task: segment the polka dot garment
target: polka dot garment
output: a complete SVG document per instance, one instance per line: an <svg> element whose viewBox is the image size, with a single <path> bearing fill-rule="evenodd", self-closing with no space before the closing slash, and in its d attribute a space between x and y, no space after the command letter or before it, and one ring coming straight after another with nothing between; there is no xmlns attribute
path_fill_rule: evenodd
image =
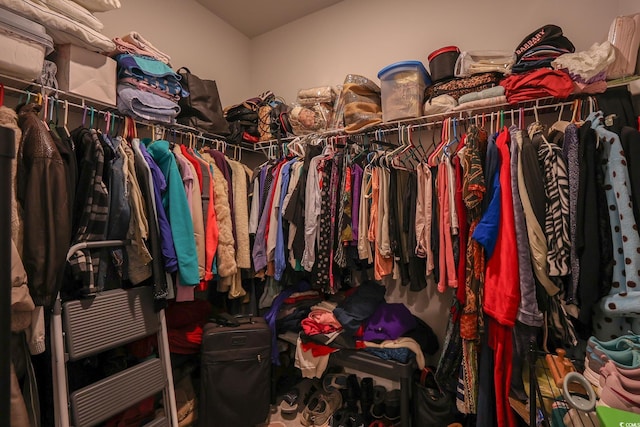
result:
<svg viewBox="0 0 640 427"><path fill-rule="evenodd" d="M629 188L629 176L626 159L618 135L608 130L604 127L602 111L590 115L588 119L592 121L592 128L596 131L599 143L603 149L603 162L602 166L605 176L605 190L609 211L614 249L614 268L611 293L600 301L600 305L603 315L613 317L622 317L640 315L640 238L634 216Z"/></svg>

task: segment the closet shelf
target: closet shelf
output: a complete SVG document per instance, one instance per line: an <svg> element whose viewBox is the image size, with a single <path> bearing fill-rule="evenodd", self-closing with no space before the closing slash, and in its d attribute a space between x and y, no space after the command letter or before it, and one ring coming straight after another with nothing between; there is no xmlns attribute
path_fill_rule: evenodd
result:
<svg viewBox="0 0 640 427"><path fill-rule="evenodd" d="M545 97L524 101L514 104L505 103L489 106L465 109L430 115L381 123L367 128L361 132L353 134L347 134L343 128L308 134L304 136L288 136L278 140L274 139L251 144L255 151L260 151L267 156L272 146L281 142L288 142L300 137L319 138L327 138L333 136L344 136L373 135L376 131L385 133L398 131L402 127L410 127L414 129L420 129L440 124L447 118L469 119L477 116L495 113L502 111L515 114L522 108L523 112L528 113L539 110L557 109L566 106L570 106L575 100L590 96L585 94L578 94L565 99L561 99L553 97ZM626 86L633 81L640 79L640 75L631 76L607 82L607 88Z"/></svg>
<svg viewBox="0 0 640 427"><path fill-rule="evenodd" d="M94 113L103 118L107 118L107 114L123 120L125 116L118 111L114 106L91 98L81 96L37 83L2 74L0 74L0 83L6 92L11 92L20 96L37 96L39 95L62 102L66 102L67 106L79 110L94 109ZM242 150L253 152L260 151L247 144L228 144L225 136L207 133L199 129L177 123L169 125L165 124L156 124L145 120L135 119L136 123L165 134L178 133L187 137L193 136L196 140L211 144L216 144L221 143L226 144L232 149L235 147Z"/></svg>

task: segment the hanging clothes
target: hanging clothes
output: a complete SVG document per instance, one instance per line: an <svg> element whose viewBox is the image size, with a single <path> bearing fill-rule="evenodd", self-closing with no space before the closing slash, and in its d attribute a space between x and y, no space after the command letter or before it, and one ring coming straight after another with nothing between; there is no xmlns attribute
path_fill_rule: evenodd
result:
<svg viewBox="0 0 640 427"><path fill-rule="evenodd" d="M185 192L175 159L170 150L170 143L164 140L152 141L146 138L143 142L152 157L157 163L167 182L167 190L162 197L163 206L166 212L171 228L178 261L178 269L179 277L181 285L197 285L199 281L197 251L193 236L194 232Z"/></svg>

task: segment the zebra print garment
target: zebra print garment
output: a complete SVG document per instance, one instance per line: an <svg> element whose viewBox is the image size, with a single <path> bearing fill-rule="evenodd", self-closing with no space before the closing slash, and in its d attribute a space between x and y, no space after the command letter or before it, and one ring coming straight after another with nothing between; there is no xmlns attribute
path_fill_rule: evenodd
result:
<svg viewBox="0 0 640 427"><path fill-rule="evenodd" d="M538 157L544 176L544 182L546 201L545 232L548 248L547 259L549 266L549 276L553 277L569 275L571 271L570 264L570 252L571 248L570 235L569 183L566 163L562 155L562 150L560 146L548 140L540 133L533 138L540 138Z"/></svg>

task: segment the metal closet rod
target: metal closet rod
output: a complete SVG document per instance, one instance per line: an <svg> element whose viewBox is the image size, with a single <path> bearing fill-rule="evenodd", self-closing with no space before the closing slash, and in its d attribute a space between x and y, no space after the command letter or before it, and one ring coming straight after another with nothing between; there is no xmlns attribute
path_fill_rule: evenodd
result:
<svg viewBox="0 0 640 427"><path fill-rule="evenodd" d="M359 139L364 137L375 138L376 133L381 134L387 134L400 133L401 129L420 130L431 127L442 125L446 119L457 119L462 122L468 122L475 118L490 117L503 111L507 115L515 117L521 110L523 114L531 112L562 108L573 105L575 98L568 101L557 101L553 102L555 98L548 97L520 102L521 106L510 104L502 104L469 110L452 111L438 114L384 123L359 133L349 134L345 133L343 129L336 129L314 134L304 135L318 139L340 138ZM301 136L292 136L275 140L270 140L259 143L255 146L264 152L271 147L294 140Z"/></svg>
<svg viewBox="0 0 640 427"><path fill-rule="evenodd" d="M30 82L14 79L14 80L38 86L42 89L42 92L37 92L24 89L20 89L0 83L4 90L27 96L40 97L44 100L52 100L55 106L62 104L66 108L70 107L82 110L84 114L92 111L106 118L118 119L122 121L126 118L114 108L101 104L108 108L101 110L92 106L93 102L86 102L84 98L79 97L75 95L70 96L82 100L81 104L76 102L58 99L57 95L67 95L67 93L56 89ZM207 142L213 144L224 144L224 146L234 150L238 149L250 152L260 152L258 150L235 144L230 144L222 137L217 138L204 135L202 131L188 126L177 124L167 126L134 119L135 123L149 127L154 134L159 130L163 133L176 133L184 136L188 138L192 137L199 141ZM43 94L45 90L49 90L55 93L55 96Z"/></svg>

